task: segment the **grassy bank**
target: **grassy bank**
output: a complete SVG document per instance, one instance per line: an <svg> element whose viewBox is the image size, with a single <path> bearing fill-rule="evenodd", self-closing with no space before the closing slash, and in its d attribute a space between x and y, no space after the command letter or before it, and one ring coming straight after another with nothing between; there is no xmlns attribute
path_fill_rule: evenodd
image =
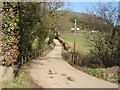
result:
<svg viewBox="0 0 120 90"><path fill-rule="evenodd" d="M117 70L117 67L115 66L110 68L89 68L89 67L81 67L81 66L75 65L73 67L75 67L77 69L86 73L88 74L96 77L108 81L108 82L117 83L118 84L118 78L119 78L118 73L115 71L114 70ZM113 70L113 69L115 69Z"/></svg>
<svg viewBox="0 0 120 90"><path fill-rule="evenodd" d="M92 46L90 44L91 41L90 40L92 39L92 35L88 33L77 33L76 36L76 50L81 53L86 55L87 54L89 53L90 49L92 49ZM74 34L70 32L66 32L62 34L62 37L72 48L73 46L74 42L73 44L74 40Z"/></svg>

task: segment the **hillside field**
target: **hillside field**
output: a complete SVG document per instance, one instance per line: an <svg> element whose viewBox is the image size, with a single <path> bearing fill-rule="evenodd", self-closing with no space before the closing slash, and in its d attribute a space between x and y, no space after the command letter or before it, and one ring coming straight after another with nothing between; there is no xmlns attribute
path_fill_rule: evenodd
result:
<svg viewBox="0 0 120 90"><path fill-rule="evenodd" d="M89 53L90 49L92 49L91 41L92 39L92 34L88 33L84 33L78 32L76 35L76 50L82 54L85 55ZM70 32L65 32L62 34L62 38L72 47L74 46L74 33Z"/></svg>

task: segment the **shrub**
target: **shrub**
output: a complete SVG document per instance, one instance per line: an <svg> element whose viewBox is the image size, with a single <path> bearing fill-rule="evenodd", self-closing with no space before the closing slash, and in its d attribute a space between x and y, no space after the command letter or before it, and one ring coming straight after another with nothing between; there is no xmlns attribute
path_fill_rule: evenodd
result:
<svg viewBox="0 0 120 90"><path fill-rule="evenodd" d="M120 36L117 34L114 35L114 36L106 34L101 33L96 37L95 37L93 41L94 42L93 44L94 48L95 49L91 50L90 54L92 62L92 64L96 64L96 65L104 67L108 67L117 66L118 64L120 53L120 47L119 49L120 44L119 40Z"/></svg>

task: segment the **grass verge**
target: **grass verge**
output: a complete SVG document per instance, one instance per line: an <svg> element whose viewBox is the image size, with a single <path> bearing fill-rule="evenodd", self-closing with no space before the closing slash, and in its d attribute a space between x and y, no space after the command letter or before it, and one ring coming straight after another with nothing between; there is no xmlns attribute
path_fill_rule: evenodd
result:
<svg viewBox="0 0 120 90"><path fill-rule="evenodd" d="M117 72L114 72L114 73L110 73L111 71L108 72L107 74L106 71L108 71L107 69L109 68L89 68L89 67L82 67L77 65L74 65L74 66L72 65L74 67L77 69L88 74L107 81L109 82L115 83L118 84L118 79L119 77L118 77L118 73ZM114 67L112 67L110 69L113 69ZM115 66L115 67L117 67Z"/></svg>

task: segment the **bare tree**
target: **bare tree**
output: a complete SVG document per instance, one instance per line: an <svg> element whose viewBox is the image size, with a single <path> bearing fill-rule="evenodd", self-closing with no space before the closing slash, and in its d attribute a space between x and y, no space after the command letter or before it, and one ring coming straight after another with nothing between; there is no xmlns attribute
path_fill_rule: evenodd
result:
<svg viewBox="0 0 120 90"><path fill-rule="evenodd" d="M98 18L96 22L97 23L98 23L100 29L106 29L106 31L110 29L110 30L117 24L118 16L118 3L110 2L108 3L99 3L95 6L93 6L93 9L89 10L88 9L88 13L89 13L97 17Z"/></svg>

